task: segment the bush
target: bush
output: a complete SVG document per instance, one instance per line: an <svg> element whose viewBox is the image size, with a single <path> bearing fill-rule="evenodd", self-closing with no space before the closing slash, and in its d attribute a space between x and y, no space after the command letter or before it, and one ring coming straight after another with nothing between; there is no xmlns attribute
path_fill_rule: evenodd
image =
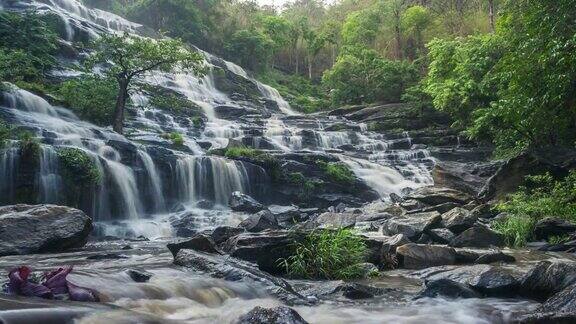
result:
<svg viewBox="0 0 576 324"><path fill-rule="evenodd" d="M5 146L7 141L11 138L11 129L5 121L0 120L0 149L1 149Z"/></svg>
<svg viewBox="0 0 576 324"><path fill-rule="evenodd" d="M18 134L18 138L20 142L19 144L20 148L24 155L35 158L39 157L40 149L40 144L36 138L31 132L27 131L23 131Z"/></svg>
<svg viewBox="0 0 576 324"><path fill-rule="evenodd" d="M300 199L304 200L308 200L312 194L316 191L317 188L321 187L323 183L319 180L315 179L309 179L305 177L302 173L298 172L294 172L287 175L287 181L292 184L299 186L300 190L297 195Z"/></svg>
<svg viewBox="0 0 576 324"><path fill-rule="evenodd" d="M182 134L175 132L171 132L173 133L167 133L162 135L162 138L166 139L171 141L173 145L178 146L183 146L184 144L184 139Z"/></svg>
<svg viewBox="0 0 576 324"><path fill-rule="evenodd" d="M286 270L289 275L297 278L314 279L343 280L359 278L364 275L360 264L365 262L367 254L367 248L361 238L348 229L340 229L336 230L316 230L307 235L303 241L295 244L294 255L286 259L282 259L278 261Z"/></svg>
<svg viewBox="0 0 576 324"><path fill-rule="evenodd" d="M354 182L355 178L354 174L346 164L339 162L331 162L327 163L323 161L317 161L316 163L323 169L328 177L335 182L345 184L351 184Z"/></svg>
<svg viewBox="0 0 576 324"><path fill-rule="evenodd" d="M99 170L95 163L87 153L80 149L76 148L64 148L58 151L59 162L64 172L64 178L69 184L77 186L86 186L96 184L101 180L101 175Z"/></svg>
<svg viewBox="0 0 576 324"><path fill-rule="evenodd" d="M243 157L254 159L256 159L264 154L265 153L261 151L256 149L243 146L238 146L236 147L231 147L227 148L224 154L224 156L231 159L235 159Z"/></svg>
<svg viewBox="0 0 576 324"><path fill-rule="evenodd" d="M500 203L496 206L497 210L508 213L512 216L504 220L493 223L495 229L506 236L510 245L521 246L532 238L534 226L538 220L548 217L554 217L563 219L576 224L576 170L572 170L564 179L557 181L549 174L526 177L526 184L515 193L508 196L506 200Z"/></svg>
<svg viewBox="0 0 576 324"><path fill-rule="evenodd" d="M58 92L67 107L81 118L99 125L109 125L112 123L118 89L116 81L109 79L93 77L86 77L84 78L67 81L60 85Z"/></svg>

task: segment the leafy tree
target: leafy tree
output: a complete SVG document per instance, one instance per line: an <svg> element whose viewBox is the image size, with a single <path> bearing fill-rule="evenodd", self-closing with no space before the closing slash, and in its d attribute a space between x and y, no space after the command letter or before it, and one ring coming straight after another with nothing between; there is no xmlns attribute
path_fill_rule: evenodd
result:
<svg viewBox="0 0 576 324"><path fill-rule="evenodd" d="M356 45L354 46L362 45L366 47L372 46L377 36L381 20L381 18L376 10L371 8L349 14L342 28L342 37L344 45Z"/></svg>
<svg viewBox="0 0 576 324"><path fill-rule="evenodd" d="M274 44L272 40L265 34L257 30L239 30L232 35L230 40L226 43L226 49L230 56L233 56L235 61L241 65L256 71L264 69L272 57Z"/></svg>
<svg viewBox="0 0 576 324"><path fill-rule="evenodd" d="M424 7L416 5L409 8L403 13L401 20L402 29L405 34L409 35L409 41L413 43L410 49L406 49L411 52L407 54L409 58L415 59L424 48L424 31L432 24L432 17L427 9Z"/></svg>
<svg viewBox="0 0 576 324"><path fill-rule="evenodd" d="M104 35L94 43L94 53L87 62L88 67L93 67L97 64L106 64L105 72L108 77L115 78L118 84L118 90L113 119L113 129L119 133L123 133L124 111L128 95L129 88L133 83L133 79L154 70L169 72L179 69L200 75L204 73L202 66L203 58L201 54L186 49L180 41L171 39L155 40L125 34L121 35Z"/></svg>
<svg viewBox="0 0 576 324"><path fill-rule="evenodd" d="M114 107L118 91L118 84L114 79L108 78L90 77L73 80L69 80L60 85L58 92L68 107L80 117L99 125L110 125L113 121Z"/></svg>

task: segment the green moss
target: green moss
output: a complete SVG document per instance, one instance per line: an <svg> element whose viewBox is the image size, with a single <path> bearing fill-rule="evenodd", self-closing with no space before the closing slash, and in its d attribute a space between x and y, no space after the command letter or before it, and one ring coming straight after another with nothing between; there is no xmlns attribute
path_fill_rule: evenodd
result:
<svg viewBox="0 0 576 324"><path fill-rule="evenodd" d="M265 153L260 150L243 146L238 146L234 147L231 147L227 148L224 154L227 158L235 159L238 158L244 157L248 158L255 159L263 155Z"/></svg>
<svg viewBox="0 0 576 324"><path fill-rule="evenodd" d="M99 183L101 179L101 175L99 170L94 162L88 154L82 150L77 148L63 148L58 151L58 154L60 165L63 171L64 180L70 185L78 186L78 187L91 185Z"/></svg>
<svg viewBox="0 0 576 324"><path fill-rule="evenodd" d="M5 146L7 142L11 137L11 129L7 123L2 120L0 120L0 149L1 149Z"/></svg>
<svg viewBox="0 0 576 324"><path fill-rule="evenodd" d="M40 144L33 134L28 131L21 131L18 135L19 145L23 155L37 159L39 158L40 148Z"/></svg>
<svg viewBox="0 0 576 324"><path fill-rule="evenodd" d="M346 164L339 162L326 162L319 160L315 163L323 169L329 179L335 182L343 184L351 184L354 182L355 178L354 174Z"/></svg>
<svg viewBox="0 0 576 324"><path fill-rule="evenodd" d="M323 182L317 179L312 179L305 177L302 173L298 172L294 172L287 175L286 177L288 182L297 186L300 190L298 193L298 198L302 200L309 200L315 191L321 188L323 184Z"/></svg>
<svg viewBox="0 0 576 324"><path fill-rule="evenodd" d="M365 275L361 265L366 259L368 250L361 237L355 234L351 230L345 229L339 229L337 230L316 230L308 234L303 241L295 244L294 255L286 259L282 259L278 261L286 270L289 275L296 278L314 279L345 280L360 278Z"/></svg>
<svg viewBox="0 0 576 324"><path fill-rule="evenodd" d="M172 144L176 146L183 146L184 144L184 139L182 134L175 132L170 133L164 134L161 136L165 139L172 141Z"/></svg>
<svg viewBox="0 0 576 324"><path fill-rule="evenodd" d="M70 80L59 85L57 92L64 105L74 112L80 118L99 125L109 125L112 123L118 89L118 85L115 80L95 77L85 77L80 79Z"/></svg>

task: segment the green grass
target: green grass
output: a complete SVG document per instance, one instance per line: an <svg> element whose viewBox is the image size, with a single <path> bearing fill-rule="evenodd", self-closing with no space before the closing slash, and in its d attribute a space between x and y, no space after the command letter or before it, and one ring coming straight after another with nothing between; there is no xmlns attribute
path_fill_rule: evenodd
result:
<svg viewBox="0 0 576 324"><path fill-rule="evenodd" d="M346 164L339 162L325 162L320 160L315 163L322 168L325 172L329 179L335 182L343 184L351 184L354 182L355 178L354 174Z"/></svg>
<svg viewBox="0 0 576 324"><path fill-rule="evenodd" d="M182 134L175 132L171 132L173 133L169 133L165 134L162 136L163 138L171 141L173 145L178 146L183 146L184 144L184 139Z"/></svg>
<svg viewBox="0 0 576 324"><path fill-rule="evenodd" d="M362 239L350 230L346 229L341 229L337 230L316 230L308 234L302 242L295 244L294 255L286 259L281 259L277 261L285 268L288 275L295 278L341 280L346 280L360 278L364 275L361 265L365 261L368 251Z"/></svg>
<svg viewBox="0 0 576 324"><path fill-rule="evenodd" d="M493 229L505 236L507 245L515 247L523 247L533 236L534 229L536 222L533 218L519 215L512 215L504 220L497 221L492 224Z"/></svg>
<svg viewBox="0 0 576 324"><path fill-rule="evenodd" d="M20 148L24 155L35 157L39 157L40 149L40 143L32 133L28 131L21 131L18 135L19 144Z"/></svg>
<svg viewBox="0 0 576 324"><path fill-rule="evenodd" d="M244 157L249 158L255 159L263 155L265 153L260 150L243 146L238 146L236 147L231 147L227 148L224 154L225 157L233 159Z"/></svg>

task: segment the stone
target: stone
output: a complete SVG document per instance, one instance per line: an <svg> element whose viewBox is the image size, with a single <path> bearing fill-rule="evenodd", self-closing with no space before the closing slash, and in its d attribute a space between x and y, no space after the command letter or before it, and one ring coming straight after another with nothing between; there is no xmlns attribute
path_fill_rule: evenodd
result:
<svg viewBox="0 0 576 324"><path fill-rule="evenodd" d="M275 217L270 211L266 210L262 210L262 211L250 216L239 224L239 227L243 228L250 232L261 232L265 230L272 230L281 229Z"/></svg>
<svg viewBox="0 0 576 324"><path fill-rule="evenodd" d="M274 308L265 308L258 306L246 314L240 317L236 324L308 324L294 309L287 307L283 306L279 306Z"/></svg>
<svg viewBox="0 0 576 324"><path fill-rule="evenodd" d="M353 213L345 213L327 212L319 215L315 220L319 225L320 227L329 228L350 228L355 226L358 215Z"/></svg>
<svg viewBox="0 0 576 324"><path fill-rule="evenodd" d="M215 244L219 245L225 242L232 237L245 232L247 231L244 228L227 226L219 226L212 231L211 236L215 243Z"/></svg>
<svg viewBox="0 0 576 324"><path fill-rule="evenodd" d="M463 208L457 207L443 214L442 215L442 226L448 229L455 234L459 234L466 230L474 225L477 220L477 218L474 214L467 210Z"/></svg>
<svg viewBox="0 0 576 324"><path fill-rule="evenodd" d="M415 299L426 298L435 298L439 297L456 298L480 298L481 294L472 289L468 284L464 284L448 279L437 279L439 280L427 281L425 284L425 288L416 295Z"/></svg>
<svg viewBox="0 0 576 324"><path fill-rule="evenodd" d="M251 197L238 191L232 193L230 200L229 207L234 211L250 213L252 214L257 213L265 209L263 205Z"/></svg>
<svg viewBox="0 0 576 324"><path fill-rule="evenodd" d="M172 216L168 219L173 230L173 234L178 237L188 237L192 236L198 232L198 224L197 215L193 212L184 212L177 215Z"/></svg>
<svg viewBox="0 0 576 324"><path fill-rule="evenodd" d="M457 247L476 247L480 248L499 247L503 247L505 244L505 240L504 236L484 226L476 225L466 230L456 237L450 242L450 246Z"/></svg>
<svg viewBox="0 0 576 324"><path fill-rule="evenodd" d="M405 198L416 200L423 203L427 205L438 205L450 202L460 204L464 204L472 199L469 195L457 190L447 188L433 187L421 187L410 194Z"/></svg>
<svg viewBox="0 0 576 324"><path fill-rule="evenodd" d="M104 253L102 254L96 254L86 257L86 259L91 260L111 260L128 259L128 256L116 253Z"/></svg>
<svg viewBox="0 0 576 324"><path fill-rule="evenodd" d="M152 276L150 272L139 270L134 269L130 269L126 271L126 272L131 279L135 282L141 283L146 282L148 282Z"/></svg>
<svg viewBox="0 0 576 324"><path fill-rule="evenodd" d="M496 252L491 252L480 255L474 262L478 264L488 264L500 262L505 263L512 263L516 261L516 259L512 256L505 254L500 251L494 251Z"/></svg>
<svg viewBox="0 0 576 324"><path fill-rule="evenodd" d="M420 269L437 266L446 265L452 265L456 263L456 252L453 248L435 245L422 245L411 243L405 245L399 246L396 251L399 261L403 268L410 269Z"/></svg>
<svg viewBox="0 0 576 324"><path fill-rule="evenodd" d="M178 242L170 243L167 246L174 257L182 249L190 249L203 252L210 253L221 253L218 248L212 237L204 233L200 233L195 235L190 239Z"/></svg>
<svg viewBox="0 0 576 324"><path fill-rule="evenodd" d="M84 246L92 229L92 219L80 210L68 207L52 205L26 205L22 204L0 207L0 256L22 254L57 252Z"/></svg>
<svg viewBox="0 0 576 324"><path fill-rule="evenodd" d="M346 283L336 288L336 291L341 291L346 298L355 300L362 299L367 299L382 295L385 291L384 289L362 284L358 283Z"/></svg>
<svg viewBox="0 0 576 324"><path fill-rule="evenodd" d="M492 268L481 273L469 281L469 285L473 287L473 288L487 296L494 297L513 297L517 293L520 283L518 279L504 269L498 268Z"/></svg>
<svg viewBox="0 0 576 324"><path fill-rule="evenodd" d="M522 278L520 286L520 293L524 296L538 300L544 300L561 291L571 285L576 283L576 262L561 262L541 261Z"/></svg>
<svg viewBox="0 0 576 324"><path fill-rule="evenodd" d="M437 212L429 212L427 213L420 213L401 216L391 218L383 222L383 233L390 236L394 235L401 234L412 240L416 239L425 231L433 228L439 224L441 220L441 215Z"/></svg>
<svg viewBox="0 0 576 324"><path fill-rule="evenodd" d="M460 264L468 264L475 263L476 261L480 256L480 254L476 252L468 250L462 249L458 249L457 251L456 249L457 257L457 263Z"/></svg>
<svg viewBox="0 0 576 324"><path fill-rule="evenodd" d="M443 228L439 228L437 229L432 229L427 232L427 233L432 240L437 243L442 244L447 244L456 236L450 230Z"/></svg>
<svg viewBox="0 0 576 324"><path fill-rule="evenodd" d="M541 220L536 223L534 231L534 235L537 240L546 240L551 237L556 236L564 236L572 233L576 231L576 225L572 224L569 222L561 219L551 218L546 218Z"/></svg>

